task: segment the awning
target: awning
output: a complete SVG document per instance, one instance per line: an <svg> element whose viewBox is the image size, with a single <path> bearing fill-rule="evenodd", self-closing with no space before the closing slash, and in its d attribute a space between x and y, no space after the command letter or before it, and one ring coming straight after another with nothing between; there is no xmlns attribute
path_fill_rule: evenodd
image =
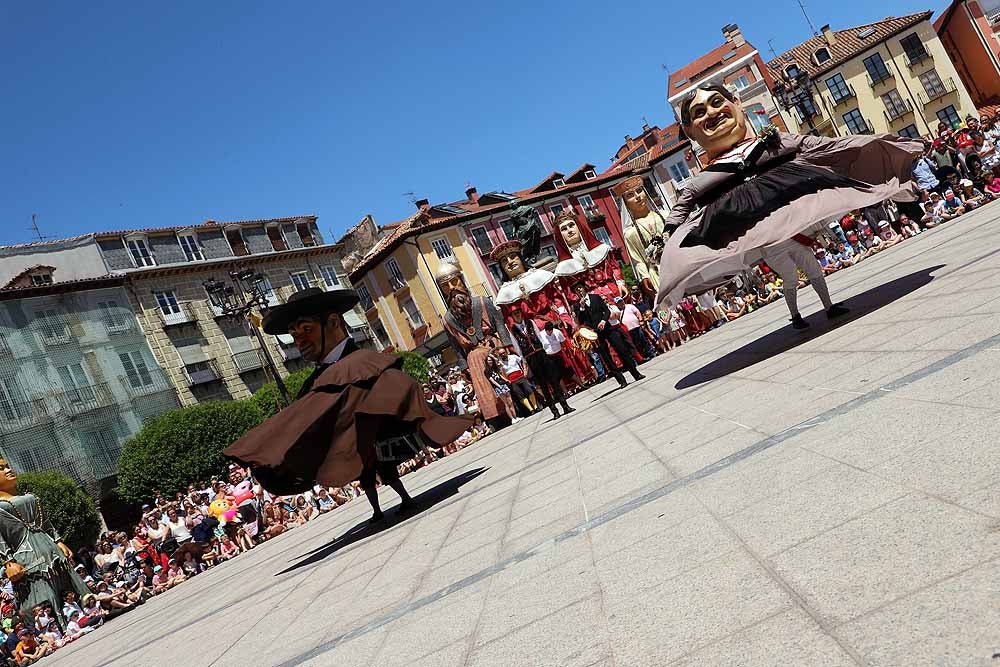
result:
<svg viewBox="0 0 1000 667"><path fill-rule="evenodd" d="M346 323L351 329L361 329L367 327L367 322L358 315L352 310L344 312L343 316Z"/></svg>
<svg viewBox="0 0 1000 667"><path fill-rule="evenodd" d="M293 345L294 341L293 337L289 334L280 334L275 336L279 341L283 345Z"/></svg>

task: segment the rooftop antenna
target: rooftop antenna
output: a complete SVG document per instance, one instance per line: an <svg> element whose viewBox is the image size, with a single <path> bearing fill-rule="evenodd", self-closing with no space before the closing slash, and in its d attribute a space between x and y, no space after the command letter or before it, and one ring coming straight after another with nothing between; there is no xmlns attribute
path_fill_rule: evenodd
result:
<svg viewBox="0 0 1000 667"><path fill-rule="evenodd" d="M769 38L768 41L769 50L771 54L773 59L777 59L777 55L776 51L773 46L773 38Z"/></svg>
<svg viewBox="0 0 1000 667"><path fill-rule="evenodd" d="M807 13L803 0L796 0L812 32L813 36L818 36L819 34Z"/></svg>
<svg viewBox="0 0 1000 667"><path fill-rule="evenodd" d="M37 215L38 214L34 213L31 215L32 223L31 229L37 237L37 242L42 242L52 237L47 236L42 234L37 224Z"/></svg>
<svg viewBox="0 0 1000 667"><path fill-rule="evenodd" d="M407 197L411 204L415 204L417 200L416 193L411 191L402 193L402 196Z"/></svg>

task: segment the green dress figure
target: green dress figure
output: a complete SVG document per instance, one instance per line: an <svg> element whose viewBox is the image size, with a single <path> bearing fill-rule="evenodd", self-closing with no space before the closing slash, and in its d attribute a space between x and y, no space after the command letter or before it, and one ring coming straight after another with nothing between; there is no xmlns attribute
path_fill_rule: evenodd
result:
<svg viewBox="0 0 1000 667"><path fill-rule="evenodd" d="M64 628L66 621L62 616L63 591L74 590L79 600L89 590L68 559L72 555L52 526L46 524L39 500L32 494L16 494L16 474L5 460L0 459L0 552L6 575L11 581L21 610L29 613L34 605L49 602Z"/></svg>

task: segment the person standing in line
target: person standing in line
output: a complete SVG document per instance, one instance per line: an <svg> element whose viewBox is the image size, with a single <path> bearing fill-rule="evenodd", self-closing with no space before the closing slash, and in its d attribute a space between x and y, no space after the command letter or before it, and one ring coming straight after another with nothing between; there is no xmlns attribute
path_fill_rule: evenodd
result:
<svg viewBox="0 0 1000 667"><path fill-rule="evenodd" d="M546 353L536 324L529 318L525 318L519 309L513 309L512 315L511 333L520 348L531 374L531 378L541 393L545 406L549 408L555 420L561 416L557 408L557 404L562 406L564 414L568 414L576 410L568 405L561 383L564 370L562 365L554 362Z"/></svg>

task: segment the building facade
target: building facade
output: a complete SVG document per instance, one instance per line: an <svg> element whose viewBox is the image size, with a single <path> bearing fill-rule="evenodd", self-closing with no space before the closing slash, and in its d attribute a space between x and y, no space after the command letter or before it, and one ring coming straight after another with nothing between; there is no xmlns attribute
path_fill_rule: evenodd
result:
<svg viewBox="0 0 1000 667"><path fill-rule="evenodd" d="M130 302L158 364L164 368L181 401L185 406L202 401L246 398L270 380L259 345L249 323L224 316L210 301L203 282L212 279L229 282L229 272L249 269L259 274L270 305L282 304L293 292L313 287L328 289L348 286L341 262L341 247L325 243L312 215L303 217L218 223L213 221L194 226L100 233L95 237L107 270L125 275ZM305 365L289 336L265 337L266 348L282 376ZM352 335L361 345L372 345L371 333L360 310L344 314Z"/></svg>
<svg viewBox="0 0 1000 667"><path fill-rule="evenodd" d="M701 163L691 144L682 134L678 123L674 123L661 130L658 126L644 125L642 134L635 139L626 134L625 142L616 153L611 169L625 169L642 178L653 203L663 211L671 210L678 197L680 189L692 176L701 170Z"/></svg>
<svg viewBox="0 0 1000 667"><path fill-rule="evenodd" d="M59 470L77 481L98 499L111 492L123 442L140 429L145 420L179 406L177 395L166 373L160 368L131 309L123 277L103 277L0 290L0 453L18 471ZM60 263L56 260L54 276L60 275Z"/></svg>
<svg viewBox="0 0 1000 667"><path fill-rule="evenodd" d="M936 136L939 122L954 127L976 112L976 107L929 20L930 11L901 17L892 17L873 23L836 31L825 25L820 35L798 45L770 62L769 67L776 82L775 92L790 102L783 113L793 131L803 133L812 131L829 136L843 136L851 134L892 133L910 137Z"/></svg>
<svg viewBox="0 0 1000 667"><path fill-rule="evenodd" d="M934 22L934 27L946 52L954 64L959 77L969 92L975 104L980 107L1000 104L1000 0L954 0L949 6Z"/></svg>
<svg viewBox="0 0 1000 667"><path fill-rule="evenodd" d="M667 87L667 99L674 112L676 118L680 120L679 105L684 97L704 83L717 83L726 85L739 97L751 122L758 130L765 126L772 124L784 131L787 127L772 93L773 79L757 49L745 39L738 25L730 23L721 29L725 40L723 44L669 75ZM700 153L700 148L695 145L695 149Z"/></svg>

